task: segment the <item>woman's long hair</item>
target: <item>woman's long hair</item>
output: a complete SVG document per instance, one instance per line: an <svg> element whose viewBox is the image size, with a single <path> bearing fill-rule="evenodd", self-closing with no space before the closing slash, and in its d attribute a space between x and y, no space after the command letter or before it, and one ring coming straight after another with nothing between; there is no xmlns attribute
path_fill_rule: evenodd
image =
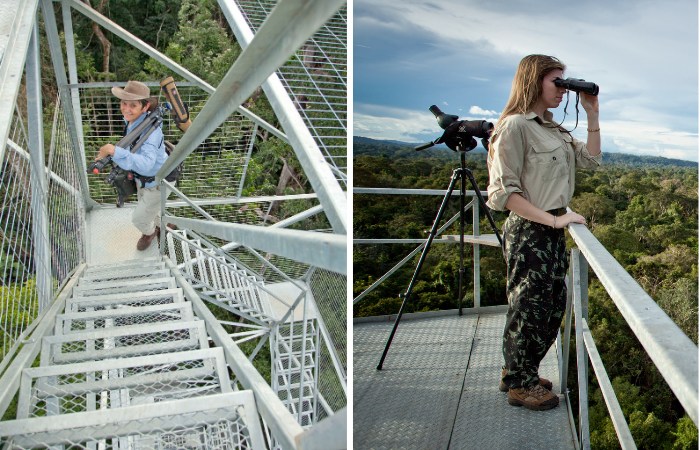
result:
<svg viewBox="0 0 700 450"><path fill-rule="evenodd" d="M526 56L520 61L513 80L511 92L508 100L499 119L502 119L510 115L528 113L533 107L542 93L542 81L545 75L549 72L556 69L565 70L565 65L555 57L544 55L535 54Z"/></svg>

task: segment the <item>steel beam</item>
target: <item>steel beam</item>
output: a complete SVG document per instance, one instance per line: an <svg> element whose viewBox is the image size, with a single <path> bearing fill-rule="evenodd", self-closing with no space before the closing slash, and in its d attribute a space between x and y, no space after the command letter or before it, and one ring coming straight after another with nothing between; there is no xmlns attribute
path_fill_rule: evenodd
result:
<svg viewBox="0 0 700 450"><path fill-rule="evenodd" d="M347 199L326 161L274 72L279 67L322 25L341 7L344 0L287 0L276 5L253 39L249 31L236 37L244 50L221 82L217 89L178 144L170 158L157 174L157 179L162 179L174 168L245 100L251 95L258 86L262 85L272 106L289 137L290 142L313 188L317 195L335 232L339 234L347 234ZM235 21L234 29L245 30L247 25L243 19L234 19L241 13L228 2L221 1L220 5L229 19Z"/></svg>
<svg viewBox="0 0 700 450"><path fill-rule="evenodd" d="M342 274L347 274L347 255L346 236L326 233L255 226L249 225L218 222L169 216L167 220L181 228L188 229L232 242L237 242L243 245L260 250L270 252L287 258Z"/></svg>
<svg viewBox="0 0 700 450"><path fill-rule="evenodd" d="M44 24L55 76L61 99L66 99L63 102L64 114L71 143L71 153L74 165L76 169L85 168L85 159L83 153L84 150L80 143L77 130L80 124L75 121L76 114L73 109L73 105L70 100L70 91L68 88L68 80L66 76L64 61L52 0L42 0L42 13L44 20ZM91 209L95 203L90 197L86 171L80 169L77 176L86 209Z"/></svg>
<svg viewBox="0 0 700 450"><path fill-rule="evenodd" d="M32 33L26 61L26 87L29 149L31 162L30 166L31 172L30 178L31 190L32 230L36 274L37 292L40 310L46 308L52 299L51 264L51 250L48 226L48 185L46 177L46 167L44 159L43 118L43 110L42 106L39 40L38 28L34 27Z"/></svg>
<svg viewBox="0 0 700 450"><path fill-rule="evenodd" d="M35 22L38 0L8 0L3 3L0 15L0 163L4 160L5 144L8 137L19 91L32 32Z"/></svg>

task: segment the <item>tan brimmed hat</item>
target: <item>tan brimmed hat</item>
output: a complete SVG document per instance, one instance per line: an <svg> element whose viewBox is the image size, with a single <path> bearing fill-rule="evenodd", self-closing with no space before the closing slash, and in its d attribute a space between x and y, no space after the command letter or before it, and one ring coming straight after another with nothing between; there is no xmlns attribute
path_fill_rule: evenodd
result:
<svg viewBox="0 0 700 450"><path fill-rule="evenodd" d="M112 93L118 98L124 100L142 100L149 99L150 95L150 89L144 84L138 81L128 81L124 88L116 87L112 87Z"/></svg>

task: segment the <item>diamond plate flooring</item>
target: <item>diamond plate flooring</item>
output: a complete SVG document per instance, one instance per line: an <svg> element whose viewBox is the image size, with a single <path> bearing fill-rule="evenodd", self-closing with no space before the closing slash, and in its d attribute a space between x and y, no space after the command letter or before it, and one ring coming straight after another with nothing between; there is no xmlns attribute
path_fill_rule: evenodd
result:
<svg viewBox="0 0 700 450"><path fill-rule="evenodd" d="M353 327L354 352L353 387L353 448L357 450L372 449L522 449L543 450L573 448L567 410L563 401L558 408L547 411L533 411L508 405L505 394L497 389L502 362L501 337L505 321L505 313L457 316L452 315L402 320L381 371L375 370L394 322L356 322ZM554 346L541 365L540 374L554 382L554 390L558 392L558 371Z"/></svg>

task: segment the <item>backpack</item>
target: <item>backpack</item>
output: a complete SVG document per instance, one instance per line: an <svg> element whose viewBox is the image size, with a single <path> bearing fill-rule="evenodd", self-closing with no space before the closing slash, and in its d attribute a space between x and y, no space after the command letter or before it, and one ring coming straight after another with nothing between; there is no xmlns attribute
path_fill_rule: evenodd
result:
<svg viewBox="0 0 700 450"><path fill-rule="evenodd" d="M165 180L172 183L177 183L181 176L184 168L184 160L166 176ZM175 147L175 145L168 141L165 141L165 150L168 157L170 156Z"/></svg>

